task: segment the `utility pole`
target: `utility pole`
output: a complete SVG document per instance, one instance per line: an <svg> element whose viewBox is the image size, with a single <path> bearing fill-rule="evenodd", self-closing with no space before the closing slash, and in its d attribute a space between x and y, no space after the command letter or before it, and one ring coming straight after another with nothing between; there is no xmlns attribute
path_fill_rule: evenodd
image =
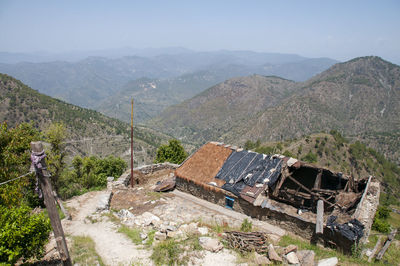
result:
<svg viewBox="0 0 400 266"><path fill-rule="evenodd" d="M131 100L131 169L130 184L132 188L133 186L133 97Z"/></svg>
<svg viewBox="0 0 400 266"><path fill-rule="evenodd" d="M49 177L51 176L47 170L46 163L44 159L46 155L45 155L43 147L42 142L38 141L39 142L30 142L32 152L31 157L32 163L34 167L37 177L40 183L44 198L44 203L45 203L53 230L55 239L56 239L57 249L59 253L64 266L71 266L72 264L69 254L62 226L57 209L53 192Z"/></svg>

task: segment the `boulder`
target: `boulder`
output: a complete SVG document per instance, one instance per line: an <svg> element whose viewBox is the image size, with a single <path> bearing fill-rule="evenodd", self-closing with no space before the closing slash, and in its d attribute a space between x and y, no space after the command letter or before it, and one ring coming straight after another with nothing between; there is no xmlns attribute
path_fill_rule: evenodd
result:
<svg viewBox="0 0 400 266"><path fill-rule="evenodd" d="M261 255L256 252L255 253L255 264L259 265L263 265L272 264L272 262L265 256Z"/></svg>
<svg viewBox="0 0 400 266"><path fill-rule="evenodd" d="M166 240L167 236L166 234L158 231L158 232L155 233L154 237L156 240L160 240L161 241Z"/></svg>
<svg viewBox="0 0 400 266"><path fill-rule="evenodd" d="M144 240L147 238L147 234L145 233L140 233L140 237L143 241Z"/></svg>
<svg viewBox="0 0 400 266"><path fill-rule="evenodd" d="M311 250L300 250L302 251L297 251L296 254L302 266L314 266L315 252Z"/></svg>
<svg viewBox="0 0 400 266"><path fill-rule="evenodd" d="M276 252L273 245L271 243L268 247L268 256L271 261L278 262L282 262L282 259Z"/></svg>
<svg viewBox="0 0 400 266"><path fill-rule="evenodd" d="M127 220L133 218L134 218L134 216L130 211L125 209L121 209L118 213L119 214L117 214L119 218L123 220Z"/></svg>
<svg viewBox="0 0 400 266"><path fill-rule="evenodd" d="M297 246L292 244L284 248L284 250L283 250L285 255L291 252L296 252L297 250Z"/></svg>
<svg viewBox="0 0 400 266"><path fill-rule="evenodd" d="M176 231L176 227L172 225L170 225L166 227L166 230L169 231Z"/></svg>
<svg viewBox="0 0 400 266"><path fill-rule="evenodd" d="M217 252L223 248L223 246L218 239L216 239L208 237L200 237L199 240L199 244L206 250L213 252Z"/></svg>
<svg viewBox="0 0 400 266"><path fill-rule="evenodd" d="M338 258L336 257L332 257L330 258L324 259L319 261L318 264L318 266L334 266L338 264Z"/></svg>
<svg viewBox="0 0 400 266"><path fill-rule="evenodd" d="M143 224L146 226L152 225L153 221L158 221L156 222L160 221L160 218L149 212L145 212L140 216L142 216Z"/></svg>
<svg viewBox="0 0 400 266"><path fill-rule="evenodd" d="M206 227L200 227L199 226L198 231L201 235L207 235L208 233L208 228Z"/></svg>
<svg viewBox="0 0 400 266"><path fill-rule="evenodd" d="M110 191L101 196L97 204L96 211L101 211L110 209L109 208L109 204L111 200L112 194L112 192Z"/></svg>
<svg viewBox="0 0 400 266"><path fill-rule="evenodd" d="M286 256L286 258L289 264L298 264L300 263L298 258L295 252L291 251L293 252L289 252Z"/></svg>
<svg viewBox="0 0 400 266"><path fill-rule="evenodd" d="M189 234L194 234L198 233L198 228L197 223L190 223L188 226L187 231L185 231Z"/></svg>
<svg viewBox="0 0 400 266"><path fill-rule="evenodd" d="M177 234L176 232L172 231L167 231L167 237L170 238L175 238Z"/></svg>
<svg viewBox="0 0 400 266"><path fill-rule="evenodd" d="M268 240L272 241L274 243L278 243L280 241L281 237L275 234L267 234Z"/></svg>

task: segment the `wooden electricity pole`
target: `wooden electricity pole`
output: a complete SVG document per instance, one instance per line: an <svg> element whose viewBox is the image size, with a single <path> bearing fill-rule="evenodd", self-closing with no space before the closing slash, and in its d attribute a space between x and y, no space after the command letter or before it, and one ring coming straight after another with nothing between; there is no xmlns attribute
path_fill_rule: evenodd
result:
<svg viewBox="0 0 400 266"><path fill-rule="evenodd" d="M63 230L57 209L53 192L49 177L50 175L46 167L46 163L44 159L44 151L42 143L40 141L36 142L32 142L30 143L32 151L32 162L34 166L36 174L39 180L43 194L44 198L44 202L46 206L50 220L59 253L64 266L68 266L72 265L67 246Z"/></svg>
<svg viewBox="0 0 400 266"><path fill-rule="evenodd" d="M131 169L130 184L132 188L133 186L133 97L131 100Z"/></svg>

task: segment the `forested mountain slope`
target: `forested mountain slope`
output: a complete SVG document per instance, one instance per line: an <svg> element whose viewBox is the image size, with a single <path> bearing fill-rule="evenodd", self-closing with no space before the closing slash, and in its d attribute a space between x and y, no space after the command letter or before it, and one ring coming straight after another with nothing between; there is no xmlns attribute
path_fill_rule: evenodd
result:
<svg viewBox="0 0 400 266"><path fill-rule="evenodd" d="M37 127L42 130L46 129L51 122L59 122L64 124L68 132L68 138L67 143L71 143L68 148L73 154L91 155L89 154L106 155L110 154L117 155L123 155L129 148L129 128L128 124L115 119L104 116L98 112L72 105L37 92L25 85L21 82L5 74L0 74L0 122L6 122L8 126L12 127L22 122L31 122ZM155 153L155 149L166 137L152 130L141 127L135 127L134 133L135 139L135 148L138 152L137 157L138 163L143 163L143 160L151 161L152 154Z"/></svg>
<svg viewBox="0 0 400 266"><path fill-rule="evenodd" d="M201 143L211 140L219 140L234 144L243 144L247 139L267 141L298 137L315 132L328 131L336 129L349 136L362 139L367 143L372 145L393 160L398 162L399 158L400 104L400 67L377 57L362 57L343 63L337 64L327 70L305 82L300 83L288 82L277 82L275 78L269 78L254 76L238 79L233 79L211 88L187 101L167 109L161 116L151 122L151 126L160 129L184 140ZM272 90L262 90L267 86L271 86ZM243 99L247 99L243 106ZM384 143L393 143L390 146ZM271 79L275 79L273 85ZM378 144L383 141L383 145Z"/></svg>

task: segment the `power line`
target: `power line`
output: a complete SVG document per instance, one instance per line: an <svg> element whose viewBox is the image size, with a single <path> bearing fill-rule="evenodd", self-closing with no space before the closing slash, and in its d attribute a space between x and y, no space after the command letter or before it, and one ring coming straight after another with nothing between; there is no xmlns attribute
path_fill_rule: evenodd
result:
<svg viewBox="0 0 400 266"><path fill-rule="evenodd" d="M21 178L26 176L32 173L33 172L29 172L25 174L15 178L9 180L4 182L0 183L0 186L8 183Z"/></svg>

